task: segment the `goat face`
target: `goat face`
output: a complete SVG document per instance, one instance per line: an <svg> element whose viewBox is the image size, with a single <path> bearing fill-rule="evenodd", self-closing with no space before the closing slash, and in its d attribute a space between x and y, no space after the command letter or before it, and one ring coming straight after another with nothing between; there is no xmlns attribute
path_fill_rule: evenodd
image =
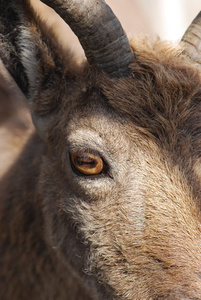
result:
<svg viewBox="0 0 201 300"><path fill-rule="evenodd" d="M82 77L86 79L76 91L71 104L63 97L63 105L50 130L49 145L51 154L45 160L41 179L45 213L49 239L63 259L69 262L69 257L74 268L94 286L100 286L103 293L103 286L92 281L97 281L108 285L105 292L108 299L117 295L124 299L148 299L160 297L166 299L181 299L185 297L198 298L200 294L200 232L199 175L196 171L199 161L199 146L198 142L199 124L195 122L195 115L200 114L200 78L199 69L185 61L184 57L177 57L180 50L171 49L163 55L168 46L157 42L152 48L159 48L158 52L148 49L143 44L144 53L139 55L131 66L132 74L124 78L110 78L106 75L91 73ZM102 163L100 168L94 170L100 159ZM78 157L78 162L74 157Z"/></svg>
<svg viewBox="0 0 201 300"><path fill-rule="evenodd" d="M56 254L67 266L71 265L94 296L100 299L197 299L201 298L200 176L199 172L200 150L200 116L201 80L199 67L182 52L182 46L176 49L158 41L151 46L144 41L136 41L133 45L125 68L118 66L118 70L103 67L99 62L95 64L91 53L87 53L90 66L86 63L78 68L69 53L67 59L58 53L56 48L48 52L49 40L35 43L39 37L38 28L26 18L34 19L29 8L24 9L20 4L12 5L12 1L7 1L6 5L10 6L16 15L15 20L19 26L17 42L7 35L5 25L1 46L3 50L11 41L16 49L20 46L21 51L18 60L18 71L7 52L2 54L2 58L21 88L28 97L33 120L37 130L47 147L47 152L42 160L37 189L38 201L42 201L46 242L54 249ZM25 49L25 41L29 42ZM26 73L20 74L21 69Z"/></svg>

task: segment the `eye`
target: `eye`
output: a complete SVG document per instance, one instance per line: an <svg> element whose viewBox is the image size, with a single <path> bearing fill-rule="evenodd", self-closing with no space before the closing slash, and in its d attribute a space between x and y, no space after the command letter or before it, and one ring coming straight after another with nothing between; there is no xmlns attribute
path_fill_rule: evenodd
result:
<svg viewBox="0 0 201 300"><path fill-rule="evenodd" d="M89 152L76 152L70 154L71 162L72 165L75 170L77 171L82 175L89 175L87 176L93 175L97 175L105 173L105 165L103 160L100 156L99 154L93 154Z"/></svg>

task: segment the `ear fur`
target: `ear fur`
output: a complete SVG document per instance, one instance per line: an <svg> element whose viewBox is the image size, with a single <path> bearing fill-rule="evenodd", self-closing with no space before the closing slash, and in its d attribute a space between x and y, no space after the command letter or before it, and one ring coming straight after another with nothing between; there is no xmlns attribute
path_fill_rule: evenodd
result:
<svg viewBox="0 0 201 300"><path fill-rule="evenodd" d="M27 98L34 123L40 135L44 138L44 130L48 127L48 123L52 118L48 117L58 104L59 95L50 96L51 90L55 91L55 87L61 80L62 73L65 73L64 66L63 56L59 53L60 49L56 42L56 38L53 31L42 21L36 13L28 0L0 0L0 57L8 70L20 88ZM68 69L68 63L72 58L71 53L65 53L65 57L69 58L64 60L67 72L72 73L71 62Z"/></svg>

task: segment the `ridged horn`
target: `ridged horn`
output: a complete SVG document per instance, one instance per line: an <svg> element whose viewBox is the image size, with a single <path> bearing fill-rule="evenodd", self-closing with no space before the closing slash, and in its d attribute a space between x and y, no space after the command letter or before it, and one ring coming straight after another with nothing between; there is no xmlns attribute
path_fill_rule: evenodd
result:
<svg viewBox="0 0 201 300"><path fill-rule="evenodd" d="M121 76L127 72L128 72L128 67L130 63L134 58L133 52L131 48L127 37L119 21L110 8L103 0L41 0L46 4L55 10L71 28L72 30L78 38L85 52L86 57L89 63L97 68L106 72L111 76Z"/></svg>
<svg viewBox="0 0 201 300"><path fill-rule="evenodd" d="M186 31L182 38L183 47L185 51L186 54L194 61L200 64L201 64L201 10L200 12L193 21Z"/></svg>

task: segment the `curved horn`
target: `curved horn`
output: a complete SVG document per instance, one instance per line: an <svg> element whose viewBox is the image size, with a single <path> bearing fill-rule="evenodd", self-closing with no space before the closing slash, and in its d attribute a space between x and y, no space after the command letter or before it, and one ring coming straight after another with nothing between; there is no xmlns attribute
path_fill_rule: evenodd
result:
<svg viewBox="0 0 201 300"><path fill-rule="evenodd" d="M200 64L201 64L201 10L200 12L193 21L186 31L181 41L183 42L183 47L187 55L194 61Z"/></svg>
<svg viewBox="0 0 201 300"><path fill-rule="evenodd" d="M119 21L107 4L102 0L42 0L46 4L54 9L72 29L78 38L85 52L88 61L91 65L96 66L99 70L103 70L112 76L119 76L128 71L128 66L134 57L133 52L131 48L127 37Z"/></svg>

